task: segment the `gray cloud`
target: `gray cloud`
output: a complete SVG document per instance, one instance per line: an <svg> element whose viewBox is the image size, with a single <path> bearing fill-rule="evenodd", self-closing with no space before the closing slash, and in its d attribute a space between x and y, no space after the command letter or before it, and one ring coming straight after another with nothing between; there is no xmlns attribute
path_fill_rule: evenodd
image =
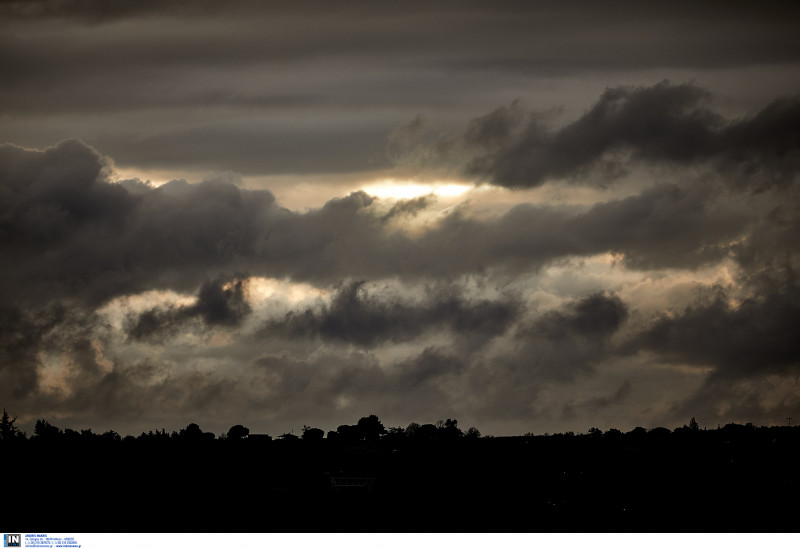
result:
<svg viewBox="0 0 800 549"><path fill-rule="evenodd" d="M438 348L426 348L418 354L389 367L381 367L367 355L359 353L339 354L326 354L307 360L300 360L284 355L270 355L259 358L253 363L260 380L255 382L264 390L252 399L252 405L278 417L295 418L307 416L324 417L332 427L350 420L355 414L376 413L389 424L411 416L434 420L460 409L459 400L465 396L459 390L460 378L467 374L465 362Z"/></svg>
<svg viewBox="0 0 800 549"><path fill-rule="evenodd" d="M201 286L195 303L189 306L164 308L156 307L128 318L126 328L127 335L135 340L146 339L161 340L178 332L182 324L199 317L208 327L237 327L252 310L245 298L245 280L231 280L226 289L226 280L205 281Z"/></svg>
<svg viewBox="0 0 800 549"><path fill-rule="evenodd" d="M0 4L0 70L6 84L0 91L1 139L39 148L75 135L113 155L120 165L147 168L234 170L247 174L357 172L387 168L381 151L383 138L399 121L427 111L451 122L517 97L580 110L602 87L624 81L652 81L654 66L662 76L684 79L698 74L725 92L727 71L741 71L736 83L752 92L745 108L756 106L766 92L752 83L762 65L786 88L794 88L800 45L794 26L798 8L787 2L731 3L654 2L645 9L630 0L578 7L544 3L522 4L514 0L467 6L450 0L377 6L356 0L338 3L336 9L315 1L295 4L236 1L220 6L212 2L136 2L136 6L94 1L9 1ZM510 185L530 185L527 176L541 174L541 168L519 163L514 170L485 157L474 169ZM587 138L580 142L584 156L604 149L599 141ZM550 175L564 169L564 159L555 156L544 163ZM531 127L526 135L536 145L540 136ZM630 127L620 138L636 135ZM563 142L553 152L563 153Z"/></svg>
<svg viewBox="0 0 800 549"><path fill-rule="evenodd" d="M797 16L797 7L780 1L765 2L756 9L744 2L724 3L654 2L646 9L629 0L611 2L605 5L562 6L550 3L521 4L512 0L469 6L448 0L433 2L411 2L402 7L390 4L375 6L362 0L345 1L331 11L325 2L304 2L302 8L288 3L230 2L224 8L212 2L139 2L134 7L97 1L88 2L60 1L4 1L1 11L9 25L45 25L53 20L66 24L75 24L99 33L116 24L128 24L156 39L149 47L164 53L160 63L197 63L198 54L205 64L279 59L296 61L304 56L340 56L346 54L359 57L392 55L417 59L427 53L431 64L484 69L491 64L505 70L536 69L550 72L572 70L589 66L603 69L684 65L699 67L797 60L798 46L790 21ZM148 43L139 43L139 48L119 48L126 64L150 54ZM189 30L163 29L147 29L146 24L158 19L183 22ZM236 41L219 28L234 23L241 33ZM112 44L125 45L132 37L122 34ZM697 22L697 28L686 28L686 19ZM363 46L369 44L375 51L364 52ZM625 48L633 43L639 48Z"/></svg>
<svg viewBox="0 0 800 549"><path fill-rule="evenodd" d="M616 332L627 317L628 313L627 308L618 296L595 293L580 300L570 303L562 310L546 313L532 326L531 335L551 340L567 340L584 339L591 341L601 341Z"/></svg>
<svg viewBox="0 0 800 549"><path fill-rule="evenodd" d="M63 316L63 310L51 310L32 318L16 307L7 305L0 308L0 378L3 388L1 393L4 399L19 399L25 397L38 387L38 379L37 370L39 365L38 354L44 335L52 325L58 323L58 317Z"/></svg>
<svg viewBox="0 0 800 549"><path fill-rule="evenodd" d="M617 296L595 293L573 301L522 326L517 326L509 341L501 343L503 350L500 356L485 353L485 349L456 346L429 347L406 359L380 366L361 355L350 354L345 361L328 355L313 360L297 361L284 356L272 356L257 360L256 365L269 375L272 396L289 408L294 408L293 397L303 394L304 405L313 402L328 413L338 415L336 402L353 402L356 410L372 409L382 417L408 417L410 413L421 419L458 416L480 417L484 419L511 418L533 420L549 413L540 394L552 384L569 384L578 377L593 375L595 366L614 354L611 339L628 317L628 308ZM631 388L624 385L610 399L622 402ZM343 322L338 325L343 329L353 326Z"/></svg>
<svg viewBox="0 0 800 549"><path fill-rule="evenodd" d="M594 205L590 210L567 221L565 229L576 236L584 245L583 254L608 250L624 253L626 264L633 268L692 268L716 262L730 255L734 249L733 241L747 233L753 214L736 201L732 205L726 202L724 188L707 182L700 182L683 187L669 184L653 186L637 195Z"/></svg>
<svg viewBox="0 0 800 549"><path fill-rule="evenodd" d="M615 88L607 90L593 107L578 120L555 132L547 131L534 119L515 139L492 154L476 158L467 168L467 173L486 178L496 183L512 187L536 186L548 179L574 175L601 158L604 154L619 149L631 149L636 158L652 161L686 162L708 155L712 145L713 129L721 123L719 117L700 104L708 95L704 90L690 85L674 86L664 83L648 88L635 89ZM483 134L492 131L482 128Z"/></svg>
<svg viewBox="0 0 800 549"><path fill-rule="evenodd" d="M321 208L300 214L279 208L270 192L241 189L228 182L211 180L196 184L174 181L159 188L114 184L106 181L102 156L80 142L68 141L41 152L3 146L0 189L4 195L1 230L4 236L0 252L9 268L2 275L6 293L13 287L17 304L67 298L98 304L114 297L156 288L195 292L204 281L235 274L284 277L326 285L345 279L452 277L495 270L537 269L555 259L571 255L588 255L610 251L622 253L630 268L694 267L720 260L732 252L733 242L746 235L757 214L719 202L725 191L711 183L684 188L672 185L655 186L635 196L598 204L583 212L529 204L520 205L498 217L481 220L456 209L414 237L391 226L391 221L402 211L414 212L431 203L427 199L395 205L389 214L379 211L376 200L362 192L328 202Z"/></svg>
<svg viewBox="0 0 800 549"><path fill-rule="evenodd" d="M712 377L707 378L699 388L684 399L678 401L670 411L670 418L677 422L686 417L696 417L710 428L729 423L751 423L755 425L784 424L787 417L793 417L800 403L800 399L792 389L797 386L799 379L796 373L787 373L783 375L774 376L752 377L748 379Z"/></svg>
<svg viewBox="0 0 800 549"><path fill-rule="evenodd" d="M798 324L798 98L779 99L739 119L716 112L706 87L662 83L652 87L611 87L575 122L553 130L554 114L536 114L517 101L474 120L456 137L436 135L421 117L389 135L390 155L410 170L464 170L509 186L535 186L561 178L591 184L598 163L611 166L600 179L607 183L627 172L628 187L608 188L579 206L552 205L541 192L540 202L516 204L491 215L467 204L438 213L434 196L390 203L357 191L301 213L282 208L270 191L245 189L233 177L213 177L196 184L177 179L157 188L136 180L111 182L111 161L82 141L68 140L41 151L0 145L0 395L26 415L45 410L73 418L115 418L135 424L144 418L247 414L285 423L337 417L342 424L371 413L418 420L468 416L501 422L587 416L600 410L612 417L646 394L652 363L700 389L690 394L664 383L672 398L656 412L685 421L698 409L708 417L730 408L765 419L796 410L797 398L780 394L776 378L795 386L799 353L792 328ZM215 133L213 126L195 125L141 137L142 149L130 152L156 165L161 155L215 154L215 135L239 136L219 150L257 173L259 160L246 160L267 148L273 156L302 157L301 138L258 142L258 133ZM723 265L730 269L729 288L695 299L688 308L641 311L626 295L639 295L673 276L689 287L707 275L696 270ZM288 306L253 319L245 281L256 275L333 290L329 304ZM98 309L116 298L164 288L197 297L189 306L155 306L123 320L122 331L101 321ZM574 266L587 262L580 287L600 290L579 295L568 279L548 288L547 269L567 260ZM350 150L333 145L318 154L340 156L317 164L351 169L352 152L375 139L373 127ZM192 331L225 336L191 350L166 338ZM592 275L591 255L617 253L615 268ZM385 280L417 288L414 298L379 289ZM184 149L172 148L169 136L191 136ZM315 150L339 133L324 133ZM636 289L619 279L637 275ZM555 308L536 309L550 297ZM568 397L554 405L550 393ZM589 390L585 381L604 377Z"/></svg>
<svg viewBox="0 0 800 549"><path fill-rule="evenodd" d="M292 338L321 338L325 340L351 343L366 347L372 347L381 343L410 341L432 331L448 328L460 336L483 339L499 335L521 314L521 306L514 301L496 302L485 300L468 300L451 289L443 294L434 293L425 297L422 303L409 304L390 296L386 297L367 292L363 282L351 282L341 287L334 296L330 305L298 312L290 311L283 319L269 322L264 329L264 336L280 335Z"/></svg>
<svg viewBox="0 0 800 549"><path fill-rule="evenodd" d="M386 128L328 127L321 123L311 130L300 128L275 127L265 120L263 124L224 127L216 126L197 127L160 132L156 135L140 136L120 135L101 139L107 153L119 158L124 158L126 163L167 169L181 166L190 158L193 170L233 170L246 175L260 174L315 173L342 173L372 170L388 167L389 163L383 158L383 144Z"/></svg>
<svg viewBox="0 0 800 549"><path fill-rule="evenodd" d="M20 304L35 300L63 298L99 303L115 296L143 291L156 286L195 290L204 279L217 277L220 266L234 271L238 257L252 257L256 239L263 231L263 220L271 213L279 217L281 213L270 193L243 191L228 183L210 181L194 185L178 182L132 194L124 186L109 183L103 173L103 160L94 150L76 141L67 141L39 153L3 145L4 161L0 167L0 186L4 195L2 221L3 242L0 252L7 263L16 267L3 272L4 290L27 288L25 292L15 291L13 299ZM199 278L185 275L197 269Z"/></svg>
<svg viewBox="0 0 800 549"><path fill-rule="evenodd" d="M592 371L595 364L606 358L612 351L609 340L628 317L628 308L618 296L595 293L567 304L560 310L545 313L529 326L521 328L515 335L517 350L506 355L512 362L508 367L529 369L534 380L556 380L561 382L572 381L576 375Z"/></svg>
<svg viewBox="0 0 800 549"><path fill-rule="evenodd" d="M629 380L625 380L615 392L607 396L600 396L592 398L581 404L580 406L589 410L590 411L595 411L607 408L611 406L618 405L624 402L630 394L632 386Z"/></svg>
<svg viewBox="0 0 800 549"><path fill-rule="evenodd" d="M419 170L448 166L462 171L464 175L511 188L537 187L550 180L566 178L581 184L603 172L607 183L627 171L623 161L686 166L711 162L737 185L756 189L789 184L797 174L800 143L800 100L798 96L777 99L753 115L739 119L728 119L711 109L711 93L695 84L672 84L665 81L652 86L608 88L591 108L576 120L560 128L552 129L547 124L548 113L534 113L515 103L472 120L462 135L434 135L424 132L420 117L398 128L390 140L389 156L399 163L414 166Z"/></svg>
<svg viewBox="0 0 800 549"><path fill-rule="evenodd" d="M633 342L633 347L654 350L666 360L680 364L713 367L712 377L730 378L759 377L772 373L793 373L800 367L800 343L797 338L795 327L800 319L800 294L796 287L780 293L749 298L737 305L731 304L731 298L722 289L716 289L695 304L676 314L660 318Z"/></svg>
<svg viewBox="0 0 800 549"><path fill-rule="evenodd" d="M227 427L214 416L261 417L275 423L306 422L311 418L345 422L354 414L376 413L390 421L400 422L404 418L433 421L442 417L485 415L491 417L535 418L540 412L536 394L550 382L564 383L569 376L591 374L591 368L573 363L577 356L593 364L602 359L609 340L627 316L627 307L613 296L593 294L540 317L516 335L519 362L487 360L479 348L450 343L421 349L393 362L379 362L374 354L359 351L333 352L326 346L304 358L290 353L255 355L247 366L234 366L221 354L210 354L219 365L211 370L196 370L191 364L204 358L204 353L171 356L184 364L179 367L169 362L163 353L143 360L125 359L125 352L116 355L108 332L89 317L81 321L60 315L39 328L42 334L25 348L58 353L63 359L62 385L39 386L40 365L31 357L30 371L34 381L23 398L12 397L11 386L4 386L4 397L18 404L22 414L36 409L71 418L72 424L88 418L105 418L100 424L109 428L138 424L147 418L174 429L191 418L219 431ZM485 330L484 309L498 307L481 302L462 319L448 318L469 339L476 337L471 329ZM464 306L459 302L445 316L461 312ZM349 328L364 328L342 323L337 334ZM577 342L581 352L568 351ZM444 299L437 308L448 307ZM378 310L393 311L392 306Z"/></svg>
<svg viewBox="0 0 800 549"><path fill-rule="evenodd" d="M69 308L55 301L35 308L22 308L9 301L0 305L0 379L2 383L0 390L0 398L13 401L24 402L36 397L43 390L41 374L45 355L54 353L72 357L70 362L78 365L77 370L81 371L85 355L85 344L97 329L97 318L93 313L82 308Z"/></svg>
<svg viewBox="0 0 800 549"><path fill-rule="evenodd" d="M591 397L584 401L577 403L567 402L563 407L561 413L561 417L569 421L578 418L582 414L593 414L611 407L623 404L628 398L631 392L632 388L630 381L625 380L616 391L609 395Z"/></svg>

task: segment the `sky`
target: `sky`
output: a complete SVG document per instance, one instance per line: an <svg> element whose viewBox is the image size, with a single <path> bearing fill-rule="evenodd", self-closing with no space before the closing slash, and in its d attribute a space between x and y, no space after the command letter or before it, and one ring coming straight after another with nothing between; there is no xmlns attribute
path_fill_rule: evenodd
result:
<svg viewBox="0 0 800 549"><path fill-rule="evenodd" d="M793 2L492 1L198 1L4 0L0 8L0 403L30 435L39 417L61 427L135 435L154 429L178 430L191 422L219 435L235 423L274 436L312 426L328 431L375 413L388 428L452 418L489 436L682 426L694 417L703 429L734 422L776 426L800 420L800 73L800 5Z"/></svg>

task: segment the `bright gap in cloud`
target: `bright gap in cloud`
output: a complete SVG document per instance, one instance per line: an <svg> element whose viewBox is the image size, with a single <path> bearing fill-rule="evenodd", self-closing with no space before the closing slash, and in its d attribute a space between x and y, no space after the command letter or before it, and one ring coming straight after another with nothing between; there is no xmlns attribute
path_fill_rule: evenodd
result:
<svg viewBox="0 0 800 549"><path fill-rule="evenodd" d="M122 330L126 318L131 314L140 314L148 310L159 307L164 308L189 306L195 303L196 299L195 295L187 295L168 290L153 290L135 294L119 297L112 300L96 311L115 329Z"/></svg>
<svg viewBox="0 0 800 549"><path fill-rule="evenodd" d="M293 305L303 302L308 302L326 295L326 291L308 284L292 282L288 280L283 280L261 277L249 277L247 288L249 302L254 305L260 304L269 300L275 300L279 298L284 301Z"/></svg>
<svg viewBox="0 0 800 549"><path fill-rule="evenodd" d="M364 186L363 189L367 194L380 198L397 199L410 199L433 194L442 197L455 197L463 195L475 188L473 185L449 182L439 182L423 183L390 179L386 179L381 181Z"/></svg>
<svg viewBox="0 0 800 549"><path fill-rule="evenodd" d="M159 187L173 180L180 179L184 179L188 181L199 181L203 179L203 174L199 172L194 172L167 170L148 170L140 168L121 168L114 165L112 180L118 182L125 180L138 180L144 183L147 183L154 187Z"/></svg>

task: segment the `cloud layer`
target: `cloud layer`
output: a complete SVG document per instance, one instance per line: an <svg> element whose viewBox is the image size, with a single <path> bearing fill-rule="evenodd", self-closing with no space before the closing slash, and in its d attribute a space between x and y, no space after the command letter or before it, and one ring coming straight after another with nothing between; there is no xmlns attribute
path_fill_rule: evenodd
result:
<svg viewBox="0 0 800 549"><path fill-rule="evenodd" d="M276 435L308 424L330 430L374 412L389 426L451 418L496 434L684 424L694 415L704 426L736 420L773 424L797 413L799 352L793 332L798 320L800 107L800 40L796 31L797 6L785 3L616 2L576 6L547 2L471 5L447 0L394 5L353 0L336 4L236 2L54 2L0 2L0 244L0 401L24 426L43 416L62 426L131 432L197 423L222 433L236 423ZM409 189L412 183L435 190L425 196L378 198L369 188ZM466 190L460 198L436 196L436 188L453 183Z"/></svg>
<svg viewBox="0 0 800 549"><path fill-rule="evenodd" d="M609 88L579 119L553 130L547 124L548 114L529 111L516 102L472 120L461 135L436 137L426 142L423 121L417 118L397 129L391 142L390 154L400 163L415 163L419 169L451 164L466 176L513 188L537 187L553 179L584 183L590 174L606 185L625 173L624 165L631 162L688 166L713 164L714 168L731 180L729 184L756 187L787 184L796 176L800 118L800 96L777 99L759 111L741 119L728 119L710 108L710 92L694 84L672 84L666 81L652 86Z"/></svg>

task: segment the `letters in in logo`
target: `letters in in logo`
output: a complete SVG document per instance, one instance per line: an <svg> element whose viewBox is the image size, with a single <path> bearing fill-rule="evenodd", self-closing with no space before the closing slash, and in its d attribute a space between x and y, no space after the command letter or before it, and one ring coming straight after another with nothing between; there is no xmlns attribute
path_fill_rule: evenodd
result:
<svg viewBox="0 0 800 549"><path fill-rule="evenodd" d="M4 547L21 547L21 534L4 534Z"/></svg>

